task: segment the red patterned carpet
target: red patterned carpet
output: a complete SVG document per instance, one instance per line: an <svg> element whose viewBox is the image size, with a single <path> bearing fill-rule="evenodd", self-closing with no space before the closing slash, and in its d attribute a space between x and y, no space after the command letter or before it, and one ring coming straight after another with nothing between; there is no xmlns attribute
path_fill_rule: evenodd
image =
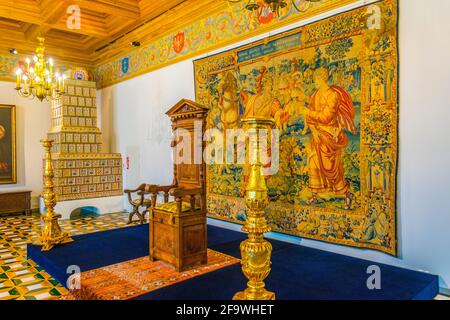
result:
<svg viewBox="0 0 450 320"><path fill-rule="evenodd" d="M158 289L232 265L239 263L240 260L236 258L208 249L208 264L204 266L179 273L170 265L162 261L152 262L146 257L136 259L85 272L81 274L81 283L82 289L73 291L68 295L60 297L61 300L127 300Z"/></svg>

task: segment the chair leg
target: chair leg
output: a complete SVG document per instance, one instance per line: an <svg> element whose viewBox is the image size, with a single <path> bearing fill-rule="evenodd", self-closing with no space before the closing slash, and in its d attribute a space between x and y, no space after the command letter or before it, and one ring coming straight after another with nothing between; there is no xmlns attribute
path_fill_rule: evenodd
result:
<svg viewBox="0 0 450 320"><path fill-rule="evenodd" d="M144 211L143 212L141 216L141 225L142 225L144 224L146 219L146 215L149 211L148 208Z"/></svg>
<svg viewBox="0 0 450 320"><path fill-rule="evenodd" d="M143 220L142 215L139 211L139 208L136 212L136 214L139 220L138 220L142 225L142 218Z"/></svg>
<svg viewBox="0 0 450 320"><path fill-rule="evenodd" d="M133 206L133 210L129 215L129 220L127 224L130 225L128 224L132 224L134 215L136 215L138 213L139 207Z"/></svg>

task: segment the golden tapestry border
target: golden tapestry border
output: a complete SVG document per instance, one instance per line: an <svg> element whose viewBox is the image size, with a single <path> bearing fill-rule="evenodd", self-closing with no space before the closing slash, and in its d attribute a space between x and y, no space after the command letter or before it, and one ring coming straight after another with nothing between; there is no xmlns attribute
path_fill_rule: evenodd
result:
<svg viewBox="0 0 450 320"><path fill-rule="evenodd" d="M170 61L159 64L123 77L121 79L108 81L98 85L98 89L102 89L134 78L186 60L200 56L227 46L229 46L258 36L302 21L313 17L345 6L353 3L357 3L360 0L330 0L324 3L324 5L307 11L301 14L293 16L281 21L275 21L267 25L262 24L256 29L222 42L217 43L214 45L204 49L178 57ZM125 58L135 52L139 51L139 48L126 55L109 59L107 63L99 64L95 66L97 68L117 60ZM173 34L174 32L168 32L153 42L155 42ZM189 26L189 24L180 27L180 30ZM214 14L220 13L219 9Z"/></svg>
<svg viewBox="0 0 450 320"><path fill-rule="evenodd" d="M296 13L283 20L275 20L267 24L261 24L255 29L230 38L203 49L192 52L184 55L180 55L172 60L160 63L114 80L108 80L101 83L96 79L97 85L97 89L102 89L160 69L180 62L194 58L233 44L279 29L328 12L354 3L358 3L360 0L327 0L320 5L301 13ZM72 68L79 66L92 70L94 74L98 74L98 69L109 64L113 64L119 60L129 57L143 49L135 49L130 51L125 55L117 55L106 60L106 62L89 65L90 64L77 64L69 61L59 60L58 66L66 65ZM220 14L232 14L232 10L224 0L224 4L208 16L212 18ZM168 31L158 38L150 42L144 43L145 46L149 46L177 33L173 31ZM190 23L180 23L178 29L183 30L208 17L206 16ZM0 74L0 81L6 81L11 82L15 81L15 73L7 75ZM24 55L19 55L15 60L16 65ZM7 64L12 71L17 67Z"/></svg>

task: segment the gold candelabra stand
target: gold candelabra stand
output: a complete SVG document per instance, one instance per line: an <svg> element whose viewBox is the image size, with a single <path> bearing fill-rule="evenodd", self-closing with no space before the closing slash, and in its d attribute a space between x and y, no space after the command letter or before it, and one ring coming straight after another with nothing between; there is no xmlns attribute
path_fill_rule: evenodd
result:
<svg viewBox="0 0 450 320"><path fill-rule="evenodd" d="M271 261L272 245L264 239L264 233L269 232L270 229L265 218L265 210L269 203L268 192L263 171L260 155L261 145L261 139L259 134L259 130L274 128L274 121L270 119L256 118L249 118L242 121L244 126L248 132L256 133L256 139L250 138L250 146L249 151L252 157L248 182L245 193L245 198L247 209L247 217L246 222L242 230L248 233L248 239L242 242L240 246L241 252L241 261L243 273L248 280L247 289L244 291L236 293L232 300L275 300L275 293L266 290L264 281L271 271Z"/></svg>
<svg viewBox="0 0 450 320"><path fill-rule="evenodd" d="M57 220L62 216L59 214L54 212L54 208L56 205L56 195L54 191L54 185L53 181L54 175L52 160L51 149L53 142L52 140L40 140L45 149L44 168L44 189L43 196L46 209L46 213L42 215L42 219L44 222L41 232L36 244L42 246L42 251L49 251L56 245L68 243L74 241L68 234L62 231Z"/></svg>

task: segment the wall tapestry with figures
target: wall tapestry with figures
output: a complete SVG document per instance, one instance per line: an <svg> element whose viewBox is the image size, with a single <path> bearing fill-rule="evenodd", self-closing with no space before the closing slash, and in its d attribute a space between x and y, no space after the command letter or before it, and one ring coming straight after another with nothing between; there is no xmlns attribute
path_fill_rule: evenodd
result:
<svg viewBox="0 0 450 320"><path fill-rule="evenodd" d="M268 209L267 216L273 231L350 246L370 248L396 256L396 175L397 171L398 77L398 0L384 0L346 12L306 26L230 51L195 61L196 101L211 108L207 126L220 129L240 128L240 119L252 116L273 117L280 132L279 171L267 179L271 203ZM244 187L243 165L208 165L208 209L211 217L234 222L244 222L246 215L243 194Z"/></svg>

